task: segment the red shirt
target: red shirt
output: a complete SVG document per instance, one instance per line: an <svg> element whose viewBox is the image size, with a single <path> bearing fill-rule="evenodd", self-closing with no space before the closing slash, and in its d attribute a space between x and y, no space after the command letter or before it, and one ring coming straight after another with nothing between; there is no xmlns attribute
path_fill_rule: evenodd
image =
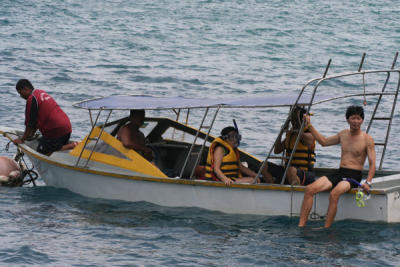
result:
<svg viewBox="0 0 400 267"><path fill-rule="evenodd" d="M39 129L43 136L50 138L58 138L66 135L72 132L72 129L70 121L68 117L64 112L58 105L53 98L44 91L43 90L35 89L32 93L27 100L25 114L25 125L30 127Z"/></svg>

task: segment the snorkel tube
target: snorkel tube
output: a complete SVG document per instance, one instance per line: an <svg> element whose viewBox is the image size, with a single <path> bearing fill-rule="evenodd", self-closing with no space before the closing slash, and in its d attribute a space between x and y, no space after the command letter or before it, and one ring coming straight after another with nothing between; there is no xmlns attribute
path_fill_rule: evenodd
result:
<svg viewBox="0 0 400 267"><path fill-rule="evenodd" d="M239 130L236 122L234 118L233 120L234 127L236 130L239 137L240 135ZM237 141L237 147L241 146L240 145L240 138L238 138Z"/></svg>
<svg viewBox="0 0 400 267"><path fill-rule="evenodd" d="M358 187L358 191L356 194L356 203L358 207L365 207L365 201L369 199L370 199L371 196L369 190L366 194L366 195L363 193L361 189L362 185L357 181L351 178L343 178L343 180L347 181L350 183L356 184L359 188Z"/></svg>

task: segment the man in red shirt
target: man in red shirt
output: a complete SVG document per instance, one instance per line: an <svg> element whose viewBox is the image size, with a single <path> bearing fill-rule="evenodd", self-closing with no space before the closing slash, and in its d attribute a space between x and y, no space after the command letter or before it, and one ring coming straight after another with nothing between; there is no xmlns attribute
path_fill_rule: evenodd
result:
<svg viewBox="0 0 400 267"><path fill-rule="evenodd" d="M43 154L50 155L52 152L63 149L63 150L73 148L76 144L68 144L72 129L70 121L68 117L51 96L49 96L44 90L35 89L27 79L20 79L16 85L16 89L22 98L26 99L25 120L25 130L23 136L20 138L13 140L14 144L21 144L35 133L37 129L42 133L37 150L39 152Z"/></svg>

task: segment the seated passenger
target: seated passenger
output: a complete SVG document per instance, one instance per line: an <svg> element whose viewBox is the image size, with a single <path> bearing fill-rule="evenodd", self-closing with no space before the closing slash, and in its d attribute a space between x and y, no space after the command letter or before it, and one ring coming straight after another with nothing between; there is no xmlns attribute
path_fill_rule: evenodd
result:
<svg viewBox="0 0 400 267"><path fill-rule="evenodd" d="M211 143L207 158L206 171L205 176L207 180L221 181L228 185L235 183L252 183L256 174L256 173L243 165L240 161L239 152L237 148L239 144L241 137L238 133L237 129L231 126L224 128L221 132L221 136L217 138ZM243 178L243 174L247 176Z"/></svg>
<svg viewBox="0 0 400 267"><path fill-rule="evenodd" d="M119 129L117 135L117 139L122 142L125 148L136 150L135 151L140 154L145 158L150 161L153 159L152 150L145 145L145 137L143 133L138 129L144 124L145 114L145 110L130 110L130 121Z"/></svg>
<svg viewBox="0 0 400 267"><path fill-rule="evenodd" d="M293 185L307 185L315 181L315 174L312 172L315 161L315 139L308 130L308 127L305 127L301 136L295 152L294 152L290 167L287 173L287 183ZM293 152L293 149L302 123L303 117L306 112L305 108L295 107L290 120L292 127L291 129L286 131L286 137L282 140L282 131L275 144L274 153L278 154L285 151L285 165L287 165L289 158ZM277 183L281 183L286 166L282 166L269 162L262 172L268 182Z"/></svg>

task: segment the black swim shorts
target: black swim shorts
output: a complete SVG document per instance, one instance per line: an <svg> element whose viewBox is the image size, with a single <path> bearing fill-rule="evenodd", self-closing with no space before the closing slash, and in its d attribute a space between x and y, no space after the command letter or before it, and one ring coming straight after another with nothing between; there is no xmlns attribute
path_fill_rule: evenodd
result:
<svg viewBox="0 0 400 267"><path fill-rule="evenodd" d="M43 136L39 139L39 144L37 148L37 151L42 154L48 154L61 149L63 145L67 144L70 138L70 133L66 135L58 138L50 138Z"/></svg>
<svg viewBox="0 0 400 267"><path fill-rule="evenodd" d="M274 182L279 184L282 180L285 171L285 167L280 165L275 164L267 161L267 165L268 171L274 178ZM300 184L303 185L307 185L315 181L315 176L314 172L310 171L306 171L299 169L297 169L297 175L300 179ZM288 184L286 179L285 184Z"/></svg>
<svg viewBox="0 0 400 267"><path fill-rule="evenodd" d="M333 188L340 182L344 179L346 178L350 178L355 180L358 182L360 182L362 178L362 171L358 170L351 169L345 168L339 168L341 169L337 170L334 174L327 176L328 180L332 183L332 188ZM350 183L352 188L358 187L358 185L353 183Z"/></svg>

